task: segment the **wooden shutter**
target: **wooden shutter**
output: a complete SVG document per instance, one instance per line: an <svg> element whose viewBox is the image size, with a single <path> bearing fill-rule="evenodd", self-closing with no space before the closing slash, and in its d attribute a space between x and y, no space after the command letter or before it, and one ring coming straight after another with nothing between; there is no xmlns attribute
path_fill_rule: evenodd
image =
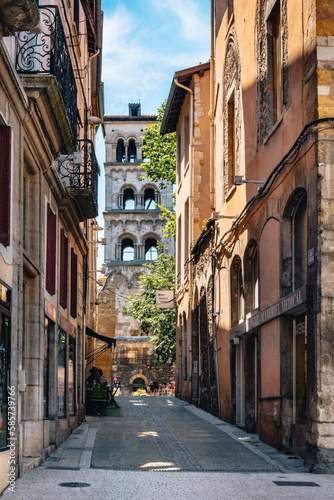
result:
<svg viewBox="0 0 334 500"><path fill-rule="evenodd" d="M7 126L0 126L0 243L8 247L10 243L10 215L11 181L11 128Z"/></svg>
<svg viewBox="0 0 334 500"><path fill-rule="evenodd" d="M56 215L52 211L48 203L47 214L47 245L46 268L46 289L51 295L55 295L56 283Z"/></svg>
<svg viewBox="0 0 334 500"><path fill-rule="evenodd" d="M63 228L61 231L61 251L60 274L60 296L59 300L61 306L65 309L67 308L68 286L68 240L64 233Z"/></svg>
<svg viewBox="0 0 334 500"><path fill-rule="evenodd" d="M76 318L77 314L77 256L74 252L72 248L71 251L71 311L70 313L73 318Z"/></svg>

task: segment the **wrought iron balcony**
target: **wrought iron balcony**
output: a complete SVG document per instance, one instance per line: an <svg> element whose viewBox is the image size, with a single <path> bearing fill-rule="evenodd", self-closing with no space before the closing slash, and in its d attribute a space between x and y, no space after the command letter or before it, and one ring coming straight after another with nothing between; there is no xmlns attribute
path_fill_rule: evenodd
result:
<svg viewBox="0 0 334 500"><path fill-rule="evenodd" d="M39 6L42 28L42 33L22 32L18 33L17 42L16 69L22 80L24 87L34 90L42 86L46 89L52 109L55 115L61 134L66 136L66 124L60 114L59 104L63 106L70 131L71 137L63 137L66 146L64 152L73 151L77 134L77 89L69 52L66 42L66 38L58 8L54 6ZM56 86L47 77L52 75L56 79ZM55 97L55 93L61 96Z"/></svg>
<svg viewBox="0 0 334 500"><path fill-rule="evenodd" d="M80 210L81 220L93 218L97 216L98 212L98 178L100 171L93 144L91 140L77 140L77 149L72 155L63 155L58 158L58 165L60 176L71 197L76 200Z"/></svg>

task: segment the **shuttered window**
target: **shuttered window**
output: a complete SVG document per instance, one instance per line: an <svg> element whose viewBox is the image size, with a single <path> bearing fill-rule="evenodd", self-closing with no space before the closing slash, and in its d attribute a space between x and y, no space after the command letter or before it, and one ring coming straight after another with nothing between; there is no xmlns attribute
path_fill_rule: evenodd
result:
<svg viewBox="0 0 334 500"><path fill-rule="evenodd" d="M60 298L59 296L60 305L65 309L67 308L68 286L68 239L65 235L63 228L61 231L61 239L60 243L61 247L61 251L60 274Z"/></svg>
<svg viewBox="0 0 334 500"><path fill-rule="evenodd" d="M77 314L77 256L74 252L72 248L71 251L71 311L70 313L73 318L76 318Z"/></svg>
<svg viewBox="0 0 334 500"><path fill-rule="evenodd" d="M0 243L8 247L10 243L10 204L11 182L11 128L7 126L0 126Z"/></svg>
<svg viewBox="0 0 334 500"><path fill-rule="evenodd" d="M47 214L47 245L46 268L46 289L51 295L55 295L56 279L56 215L52 211L48 203Z"/></svg>

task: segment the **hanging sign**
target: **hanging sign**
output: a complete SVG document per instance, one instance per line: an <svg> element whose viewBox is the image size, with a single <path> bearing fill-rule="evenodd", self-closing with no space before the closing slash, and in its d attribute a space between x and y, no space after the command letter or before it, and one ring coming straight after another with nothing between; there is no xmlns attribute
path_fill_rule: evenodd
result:
<svg viewBox="0 0 334 500"><path fill-rule="evenodd" d="M174 306L174 293L171 289L167 291L156 291L156 306L157 308L166 309L172 309Z"/></svg>

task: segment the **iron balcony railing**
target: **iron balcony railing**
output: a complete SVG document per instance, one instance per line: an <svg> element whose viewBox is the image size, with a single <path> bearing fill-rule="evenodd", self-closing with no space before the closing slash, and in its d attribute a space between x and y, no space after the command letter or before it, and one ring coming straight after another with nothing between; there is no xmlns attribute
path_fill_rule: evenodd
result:
<svg viewBox="0 0 334 500"><path fill-rule="evenodd" d="M74 137L76 137L77 119L77 90L73 70L59 11L57 6L43 6L39 8L41 16L42 29L42 33L32 33L28 31L18 33L17 37L18 49L17 47L16 66L17 73L23 74L51 74L55 76Z"/></svg>
<svg viewBox="0 0 334 500"><path fill-rule="evenodd" d="M92 141L85 139L77 141L77 149L72 155L62 155L58 157L58 165L60 176L64 184L73 191L73 195L77 198L83 197L87 199L86 193L89 192L92 196L94 207L88 208L87 218L96 217L91 213L97 212L98 198L98 178L100 171L94 148Z"/></svg>

